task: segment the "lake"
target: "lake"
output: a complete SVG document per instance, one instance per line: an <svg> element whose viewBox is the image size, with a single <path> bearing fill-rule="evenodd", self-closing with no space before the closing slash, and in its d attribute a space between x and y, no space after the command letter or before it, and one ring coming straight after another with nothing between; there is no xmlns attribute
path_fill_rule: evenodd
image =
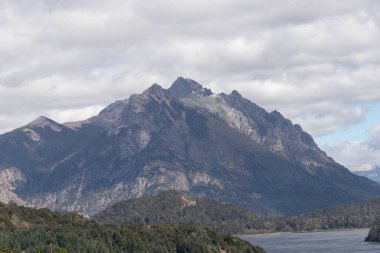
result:
<svg viewBox="0 0 380 253"><path fill-rule="evenodd" d="M362 252L380 252L380 243L367 243L363 241L368 234L368 230L346 230L344 231L311 232L303 233L283 233L263 235L241 236L241 238L250 242L255 245L260 245L269 253L312 253L331 252L335 253Z"/></svg>

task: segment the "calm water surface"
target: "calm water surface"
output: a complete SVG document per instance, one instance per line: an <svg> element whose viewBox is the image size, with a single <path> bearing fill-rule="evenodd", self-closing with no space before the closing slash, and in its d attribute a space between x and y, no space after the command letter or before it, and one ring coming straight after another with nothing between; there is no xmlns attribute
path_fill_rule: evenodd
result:
<svg viewBox="0 0 380 253"><path fill-rule="evenodd" d="M241 238L254 244L262 246L268 253L314 253L331 252L336 253L367 252L380 253L380 244L376 243L367 243L363 242L369 230L348 230L346 231L313 232L307 233L287 233L267 235L241 236Z"/></svg>

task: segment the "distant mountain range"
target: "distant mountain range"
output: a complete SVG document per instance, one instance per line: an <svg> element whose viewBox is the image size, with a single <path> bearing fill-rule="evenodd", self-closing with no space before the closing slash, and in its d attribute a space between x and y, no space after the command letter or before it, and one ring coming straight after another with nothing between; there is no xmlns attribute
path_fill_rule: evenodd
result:
<svg viewBox="0 0 380 253"><path fill-rule="evenodd" d="M380 167L375 165L367 164L365 164L353 171L351 172L357 175L366 177L378 183L380 183Z"/></svg>
<svg viewBox="0 0 380 253"><path fill-rule="evenodd" d="M312 137L277 111L269 112L243 97L236 90L228 94L216 94L191 79L178 78L168 90L155 84L141 94L133 95L127 99L114 102L96 116L83 121L60 124L42 116L26 125L0 136L0 201L16 203L59 210L76 211L92 215L121 200L153 194L166 189L174 189L236 205L268 215L291 215L329 206L353 202L380 195L380 185L362 177L357 176L325 154L315 143Z"/></svg>

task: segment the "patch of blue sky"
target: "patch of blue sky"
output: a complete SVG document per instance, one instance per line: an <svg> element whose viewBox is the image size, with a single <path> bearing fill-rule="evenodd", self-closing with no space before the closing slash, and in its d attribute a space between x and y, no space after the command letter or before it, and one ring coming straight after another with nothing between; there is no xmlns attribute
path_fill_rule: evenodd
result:
<svg viewBox="0 0 380 253"><path fill-rule="evenodd" d="M326 145L333 144L338 142L347 141L364 141L368 139L369 132L375 125L380 124L380 102L376 102L374 103L370 103L363 105L368 111L366 115L364 120L357 124L347 127L339 129L333 133L324 136L314 138L318 145Z"/></svg>

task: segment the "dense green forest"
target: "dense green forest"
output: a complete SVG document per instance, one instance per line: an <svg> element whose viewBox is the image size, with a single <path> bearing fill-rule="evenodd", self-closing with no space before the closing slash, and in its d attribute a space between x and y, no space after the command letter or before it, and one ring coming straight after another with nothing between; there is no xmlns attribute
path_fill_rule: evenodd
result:
<svg viewBox="0 0 380 253"><path fill-rule="evenodd" d="M218 233L213 230L193 225L171 225L167 224L150 226L138 226L124 225L120 226L108 225L102 225L93 220L89 220L77 214L69 213L62 214L43 209L35 209L10 205L0 204L0 252L54 252L58 253L71 252L107 253L105 252L167 253L176 252L180 253L195 252L199 253L206 252L243 252L260 253L265 251L259 247L255 247L245 241L227 234Z"/></svg>
<svg viewBox="0 0 380 253"><path fill-rule="evenodd" d="M218 233L222 231L232 233L250 233L284 231L306 231L351 228L363 228L374 227L366 240L373 241L380 239L380 227L376 226L380 216L380 199L375 199L353 204L322 209L298 216L281 218L270 218L261 216L241 208L211 200L193 197L186 194L173 191L167 191L154 196L149 196L138 199L129 200L118 203L96 215L91 220L74 213L58 213L43 209L38 209L0 204L0 252L64 252L208 252L264 252L261 248L255 247L244 241L225 233Z"/></svg>
<svg viewBox="0 0 380 253"><path fill-rule="evenodd" d="M273 218L261 216L253 212L231 205L224 204L213 200L192 197L187 194L174 191L166 191L153 196L149 196L136 199L132 199L120 202L110 207L96 215L93 218L101 223L110 224L162 224L166 223L181 224L202 224L218 231L234 233L257 233L281 231L306 231L336 229L361 228L366 228L374 226L380 216L380 200L379 198L353 204L315 210L311 212L293 217Z"/></svg>
<svg viewBox="0 0 380 253"><path fill-rule="evenodd" d="M282 229L292 231L306 231L317 230L340 229L363 228L369 228L379 223L380 215L380 198L376 198L361 202L328 208L320 209L301 215L288 218L282 221L278 220L277 224L278 230Z"/></svg>
<svg viewBox="0 0 380 253"><path fill-rule="evenodd" d="M273 221L248 210L213 200L193 197L185 193L181 193L173 190L169 190L160 193L154 196L147 196L136 199L132 199L120 202L91 217L100 223L107 224L163 224L167 223L176 224L201 224L221 232L237 233L246 232L255 233L260 232L271 231L275 229Z"/></svg>

